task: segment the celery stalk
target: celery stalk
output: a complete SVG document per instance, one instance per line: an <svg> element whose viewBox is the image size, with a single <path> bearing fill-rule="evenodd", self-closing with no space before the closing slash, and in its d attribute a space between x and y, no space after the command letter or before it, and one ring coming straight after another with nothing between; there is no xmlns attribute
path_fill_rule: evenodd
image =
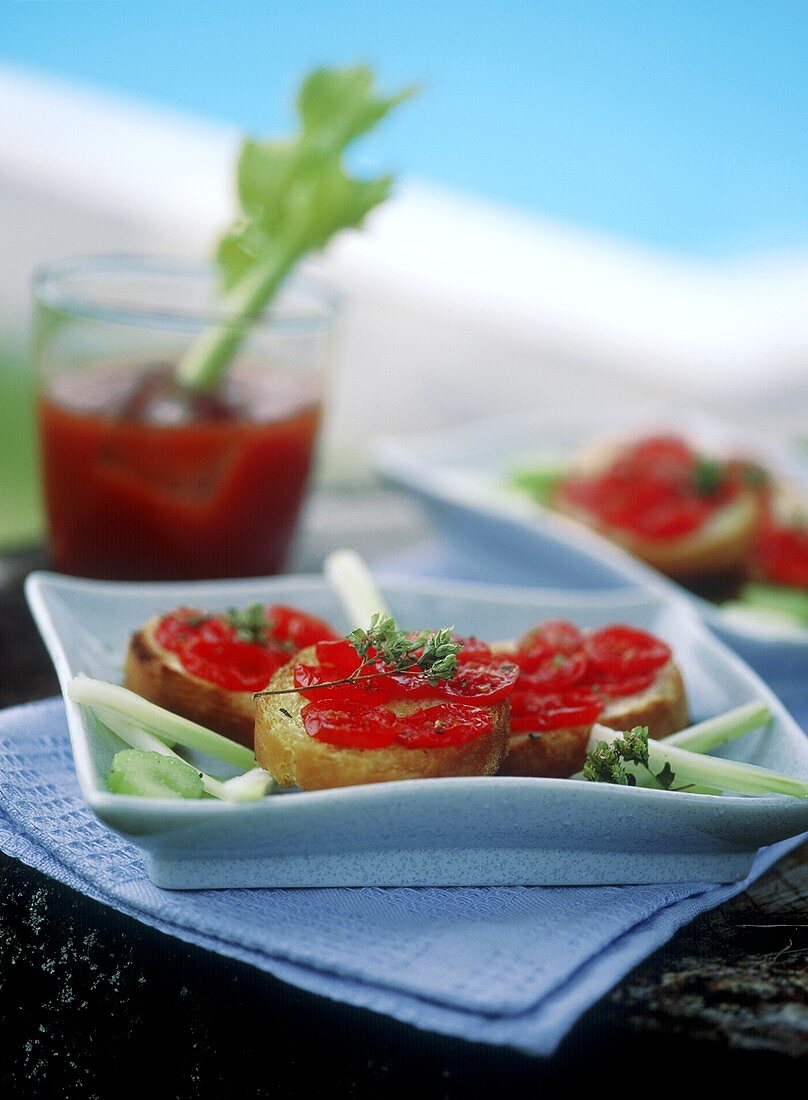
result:
<svg viewBox="0 0 808 1100"><path fill-rule="evenodd" d="M320 68L310 72L301 85L296 104L301 129L291 139L262 142L246 139L239 154L237 184L241 213L219 241L217 257L225 291L223 304L226 320L201 333L184 356L177 369L177 380L189 389L210 390L219 383L253 323L260 318L297 262L309 253L322 250L340 230L361 226L369 212L389 197L393 181L389 175L368 179L355 178L346 171L342 158L348 146L382 120L391 109L414 93L414 87L388 97L377 94L372 70L363 65L339 69Z"/></svg>
<svg viewBox="0 0 808 1100"><path fill-rule="evenodd" d="M257 765L252 751L198 724L171 712L118 685L80 675L71 680L67 687L67 695L72 701L88 707L103 717L107 714L116 715L154 735L163 742L176 743L200 751L244 770L249 770Z"/></svg>
<svg viewBox="0 0 808 1100"><path fill-rule="evenodd" d="M131 747L142 751L151 752L181 760L183 759L156 736L138 727L128 720L121 717L117 714L98 707L98 715L108 729ZM204 773L199 773L204 791L213 797L221 799L225 798L222 782Z"/></svg>
<svg viewBox="0 0 808 1100"><path fill-rule="evenodd" d="M324 570L327 579L340 601L351 624L362 629L368 629L374 614L390 615L385 601L366 563L354 550L342 549L333 552L325 559Z"/></svg>
<svg viewBox="0 0 808 1100"><path fill-rule="evenodd" d="M186 387L201 390L213 389L219 382L246 336L252 319L260 316L294 265L298 257L293 249L284 254L270 254L243 275L240 281L224 296L222 305L228 319L202 331L192 344L178 365L176 375L179 382Z"/></svg>
<svg viewBox="0 0 808 1100"><path fill-rule="evenodd" d="M672 772L673 789L710 787L723 791L753 795L785 795L798 798L808 798L808 783L758 766L700 754L660 741L648 739L648 769L630 761L623 761L624 769L634 776L638 785L657 786L654 777L667 768ZM596 723L590 736L590 746L601 742L612 746L626 735Z"/></svg>
<svg viewBox="0 0 808 1100"><path fill-rule="evenodd" d="M260 799L275 789L276 785L271 775L261 768L253 768L243 774L222 782L203 772L198 772L205 793L220 800L242 802ZM132 722L102 708L98 708L103 715L104 725L134 749L154 753L188 763L156 736L136 726Z"/></svg>
<svg viewBox="0 0 808 1100"><path fill-rule="evenodd" d="M702 722L662 739L665 745L674 746L697 753L704 753L738 738L771 722L771 712L767 705L758 701L754 701Z"/></svg>

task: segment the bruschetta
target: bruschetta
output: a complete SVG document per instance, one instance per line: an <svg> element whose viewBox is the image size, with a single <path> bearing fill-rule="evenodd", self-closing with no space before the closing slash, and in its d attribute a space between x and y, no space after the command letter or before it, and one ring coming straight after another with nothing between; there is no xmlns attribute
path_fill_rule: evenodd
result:
<svg viewBox="0 0 808 1100"><path fill-rule="evenodd" d="M275 671L286 663L300 649L315 642L337 638L328 623L297 609L279 605L266 608L256 604L242 610L215 615L191 608L179 608L153 617L131 636L124 663L124 685L153 702L197 722L251 748L253 742L255 715L254 692L266 687Z"/></svg>
<svg viewBox="0 0 808 1100"><path fill-rule="evenodd" d="M579 453L552 493L551 504L557 510L589 526L672 578L684 580L745 573L760 515L760 494L748 475L749 464L702 455L677 435L661 435L630 442L598 443Z"/></svg>
<svg viewBox="0 0 808 1100"><path fill-rule="evenodd" d="M431 684L416 670L404 675L385 675L384 666L374 662L364 684L357 678L346 684L361 664L356 652L346 643L308 648L274 674L269 692L256 697L255 753L259 762L282 786L316 789L420 778L493 775L499 770L507 751L509 732L509 696L518 675L513 665L489 667L472 661L459 663L456 673L441 683Z"/></svg>
<svg viewBox="0 0 808 1100"><path fill-rule="evenodd" d="M688 706L684 683L668 646L651 634L619 623L585 633L569 622L546 622L527 634L516 644L499 645L498 651L514 660L521 670L512 698L508 755L502 766L502 774L565 778L573 774L583 766L589 732L594 721L623 731L644 724L653 738L662 738L688 725Z"/></svg>

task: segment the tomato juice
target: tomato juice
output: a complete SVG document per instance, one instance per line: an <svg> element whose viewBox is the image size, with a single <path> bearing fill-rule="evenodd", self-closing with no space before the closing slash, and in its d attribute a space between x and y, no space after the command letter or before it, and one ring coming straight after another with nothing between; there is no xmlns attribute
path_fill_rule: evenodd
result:
<svg viewBox="0 0 808 1100"><path fill-rule="evenodd" d="M219 391L210 395L185 392L175 383L171 363L94 368L53 379L40 397L38 406L43 478L53 568L74 575L113 580L171 580L264 575L280 571L286 559L311 468L320 414L317 392L293 376L234 369Z"/></svg>

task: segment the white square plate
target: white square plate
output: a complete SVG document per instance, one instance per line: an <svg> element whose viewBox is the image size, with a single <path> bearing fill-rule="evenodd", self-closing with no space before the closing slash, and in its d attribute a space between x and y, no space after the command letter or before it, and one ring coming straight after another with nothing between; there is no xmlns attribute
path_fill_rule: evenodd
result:
<svg viewBox="0 0 808 1100"><path fill-rule="evenodd" d="M669 430L679 431L709 452L752 456L799 488L808 501L808 461L802 451L751 432L732 428L707 415L650 402L626 410L625 405L587 409L547 408L540 412L484 420L457 428L377 441L373 449L374 462L386 478L410 490L424 504L453 547L477 561L472 574L553 586L592 588L637 585L689 601L708 625L772 684L784 700L807 703L808 629L792 628L773 632L771 627L733 617L714 604L687 591L612 542L574 520L541 506L507 485L508 476L521 466L550 461L564 463L582 446L610 434Z"/></svg>
<svg viewBox="0 0 808 1100"><path fill-rule="evenodd" d="M715 797L551 779L496 777L420 780L270 796L255 804L154 800L110 793L104 781L113 755L123 744L71 701L66 704L77 774L83 795L96 815L143 850L153 882L169 888L288 886L573 884L735 880L745 875L757 848L808 830L808 803L786 798ZM622 620L650 630L669 641L685 677L695 720L757 698L769 702L775 718L770 732L750 735L728 748L728 754L808 779L808 742L785 710L754 673L709 634L687 606L641 590L581 593L400 580L385 584L385 595L403 628L454 625L458 631L492 639L517 635L544 618L570 618L586 628ZM255 601L295 603L348 629L336 600L323 579L304 577L182 584L132 585L82 581L41 572L28 577L28 601L53 659L62 687L77 673L119 682L128 634L155 613L183 604L218 610Z"/></svg>

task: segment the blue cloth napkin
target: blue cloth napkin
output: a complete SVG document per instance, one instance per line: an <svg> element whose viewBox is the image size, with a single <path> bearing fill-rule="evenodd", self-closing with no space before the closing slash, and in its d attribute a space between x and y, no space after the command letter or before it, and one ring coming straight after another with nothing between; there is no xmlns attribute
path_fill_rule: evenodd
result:
<svg viewBox="0 0 808 1100"><path fill-rule="evenodd" d="M642 887L433 889L284 889L166 892L149 883L139 851L95 819L84 804L75 779L62 701L49 701L0 712L0 848L8 854L90 896L168 934L257 967L306 990L390 1016L423 1029L540 1054L551 1053L578 1017L633 967L695 916L735 895L799 841L795 839L761 851L746 882L729 885L692 884Z"/></svg>

